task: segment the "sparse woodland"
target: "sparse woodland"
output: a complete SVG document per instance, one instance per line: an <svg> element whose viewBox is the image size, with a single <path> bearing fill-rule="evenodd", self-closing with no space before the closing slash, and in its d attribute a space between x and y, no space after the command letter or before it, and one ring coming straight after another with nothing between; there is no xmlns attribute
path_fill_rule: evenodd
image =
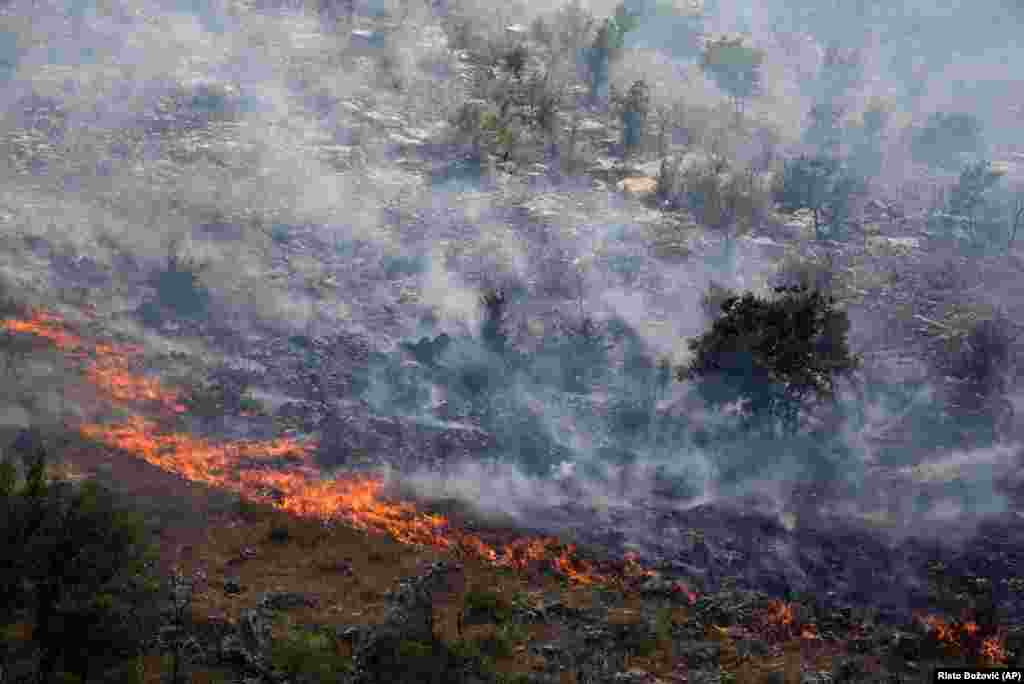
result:
<svg viewBox="0 0 1024 684"><path fill-rule="evenodd" d="M1019 414L1024 149L962 103L935 109L920 82L927 59L881 52L900 40L879 29L857 46L834 31L891 9L798 2L803 29L722 34L713 3L628 2L480 8L468 0L228 3L181 20L102 3L84 14L32 19L24 2L0 8L0 83L14 82L0 120L0 400L0 683L199 682L500 684L918 682L935 666L1024 665L1024 532L1013 512L1024 506ZM293 514L339 480L384 474L387 488L357 490L336 521ZM904 74L900 96L875 86L879 71ZM132 26L132 40L96 38L115 26ZM81 53L81 84L60 60ZM40 45L64 35L43 61ZM973 521L1006 512L991 528Z"/></svg>

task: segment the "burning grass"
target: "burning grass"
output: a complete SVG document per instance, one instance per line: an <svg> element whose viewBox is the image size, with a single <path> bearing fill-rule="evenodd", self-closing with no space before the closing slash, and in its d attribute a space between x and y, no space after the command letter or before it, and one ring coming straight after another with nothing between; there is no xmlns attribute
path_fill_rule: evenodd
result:
<svg viewBox="0 0 1024 684"><path fill-rule="evenodd" d="M463 559L465 569L461 584L435 600L435 624L439 637L457 649L481 653L495 670L514 677L544 665L526 649L528 643L551 640L569 628L562 624L513 624L514 608L535 604L539 593L559 594L565 606L592 612L608 602L602 597L611 590L617 596L603 618L609 626L640 624L651 614L651 603L630 590L658 575L631 553L614 562L584 559L574 545L544 536L516 537L511 530L466 531L458 519L391 496L384 480L368 476L323 478L311 459L314 444L296 438L220 443L175 430L183 408L176 390L138 373L142 349L128 345L90 344L51 313L36 312L29 318L0 322L7 332L42 338L82 364L83 374L114 408L148 410L155 418L136 414L118 424L87 423L79 426L80 435L89 442L122 452L192 483L236 494L239 502L229 519L207 528L177 563L184 571L206 577L192 608L199 620L235 620L262 592L298 590L315 597L315 604L297 609L290 615L295 624L374 624L383 617L386 592L425 563L453 555ZM827 670L842 643L820 634L812 616L795 604L772 600L750 625L708 626L706 638L722 643L720 666L737 682L758 682L776 672L785 681L797 681L806 662ZM1006 663L1008 652L1002 633L968 620L954 622L930 615L919 622L940 656L962 658L985 665ZM680 673L676 631L692 617L687 609L700 599L688 586L678 582L674 587L687 598L657 614L650 635L637 641L626 663L670 679ZM738 644L755 639L768 643L771 651L761 657L743 653ZM466 626L462 620L471 607L481 623ZM239 594L221 591L230 579L244 588ZM275 627L286 644L291 623Z"/></svg>
<svg viewBox="0 0 1024 684"><path fill-rule="evenodd" d="M421 511L412 503L384 498L384 480L369 476L323 479L311 459L313 445L287 437L263 442L242 441L220 444L164 428L165 421L133 415L119 425L88 423L79 427L82 435L103 445L126 452L164 470L180 475L191 481L214 486L256 501L267 501L283 511L324 521L343 522L360 530L384 533L403 543L449 551L461 557L476 557L499 567L523 571L543 565L577 585L623 584L657 574L641 567L635 556L628 556L623 563L602 566L579 555L576 546L551 537L518 538L503 544L488 543L481 536L454 527L447 516ZM36 310L30 318L4 321L5 329L50 340L58 349L85 361L84 373L108 402L117 407L152 406L169 416L187 411L175 389L165 387L157 380L132 372L143 350L136 346L86 342L54 314Z"/></svg>

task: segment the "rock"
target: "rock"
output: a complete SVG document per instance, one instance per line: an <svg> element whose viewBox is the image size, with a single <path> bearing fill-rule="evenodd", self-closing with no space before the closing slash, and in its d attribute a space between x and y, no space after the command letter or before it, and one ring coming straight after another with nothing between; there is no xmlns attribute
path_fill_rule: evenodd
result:
<svg viewBox="0 0 1024 684"><path fill-rule="evenodd" d="M908 236L899 237L881 236L873 235L868 237L867 243L867 247L870 252L875 255L882 254L903 255L908 254L915 250L920 249L920 239Z"/></svg>
<svg viewBox="0 0 1024 684"><path fill-rule="evenodd" d="M678 588L678 584L676 581L658 577L652 577L643 582L639 588L640 593L645 596L675 597L676 595L681 593Z"/></svg>
<svg viewBox="0 0 1024 684"><path fill-rule="evenodd" d="M243 592L244 588L240 581L237 577L230 577L225 579L224 590L226 594L231 595L239 594Z"/></svg>
<svg viewBox="0 0 1024 684"><path fill-rule="evenodd" d="M617 190L629 196L640 198L649 196L655 193L657 189L657 179L647 176L637 176L623 179L616 184Z"/></svg>
<svg viewBox="0 0 1024 684"><path fill-rule="evenodd" d="M257 605L261 608L272 611L283 610L288 610L301 607L315 607L317 603L315 599L304 594L293 592L270 592L263 595Z"/></svg>
<svg viewBox="0 0 1024 684"><path fill-rule="evenodd" d="M736 642L736 647L740 657L745 659L750 657L763 658L768 656L770 652L770 647L766 642L760 639L741 639Z"/></svg>
<svg viewBox="0 0 1024 684"><path fill-rule="evenodd" d="M717 662L720 655L721 647L719 643L706 641L700 641L696 642L684 642L679 644L678 651L680 658L686 662L688 667L692 669L698 669L705 666L713 665Z"/></svg>
<svg viewBox="0 0 1024 684"><path fill-rule="evenodd" d="M357 49L374 49L383 48L386 43L386 38L384 34L378 31L358 29L351 32L350 46Z"/></svg>
<svg viewBox="0 0 1024 684"><path fill-rule="evenodd" d="M382 623L360 634L353 658L358 681L367 681L368 671L374 663L391 657L397 644L403 641L434 643L433 616L433 595L435 591L449 588L452 574L462 572L462 565L455 563L440 561L430 565L423 574L401 582L398 588L386 594L387 605Z"/></svg>
<svg viewBox="0 0 1024 684"><path fill-rule="evenodd" d="M720 671L717 669L691 670L688 674L687 680L688 684L721 684L721 678Z"/></svg>
<svg viewBox="0 0 1024 684"><path fill-rule="evenodd" d="M240 634L244 645L253 653L262 653L270 647L272 638L272 617L268 611L257 608L242 611L239 621Z"/></svg>
<svg viewBox="0 0 1024 684"><path fill-rule="evenodd" d="M801 674L800 684L831 684L832 681L831 674L826 672L805 672Z"/></svg>
<svg viewBox="0 0 1024 684"><path fill-rule="evenodd" d="M894 657L902 661L909 661L919 659L921 653L922 641L921 637L917 635L901 632L897 632L893 636L889 646L890 657Z"/></svg>
<svg viewBox="0 0 1024 684"><path fill-rule="evenodd" d="M232 634L224 637L221 643L219 658L222 664L245 669L249 671L262 671L264 667L261 659L246 649L240 637Z"/></svg>

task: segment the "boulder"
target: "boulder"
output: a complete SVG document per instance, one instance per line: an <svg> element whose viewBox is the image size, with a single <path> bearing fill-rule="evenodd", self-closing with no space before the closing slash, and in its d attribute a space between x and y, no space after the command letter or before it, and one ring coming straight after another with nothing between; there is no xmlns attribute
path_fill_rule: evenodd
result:
<svg viewBox="0 0 1024 684"><path fill-rule="evenodd" d="M623 179L619 181L616 185L617 190L629 196L640 198L649 196L656 192L657 188L657 179L649 176L637 176Z"/></svg>

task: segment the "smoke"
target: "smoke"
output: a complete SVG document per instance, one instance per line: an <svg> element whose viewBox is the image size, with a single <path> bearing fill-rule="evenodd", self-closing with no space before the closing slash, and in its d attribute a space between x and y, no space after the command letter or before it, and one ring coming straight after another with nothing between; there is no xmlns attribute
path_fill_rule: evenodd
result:
<svg viewBox="0 0 1024 684"><path fill-rule="evenodd" d="M356 57L348 29L305 8L260 11L245 2L105 2L46 3L11 0L0 13L0 130L7 162L0 170L0 222L9 241L0 255L0 273L42 298L53 298L60 254L90 260L98 274L94 297L104 312L130 319L143 298L146 277L165 262L170 244L207 267L198 276L213 295L215 316L246 332L262 324L283 331L362 331L380 354L368 363L365 398L377 413L432 425L483 421L499 442L495 452L407 476L424 498L463 498L487 513L514 515L525 524L543 525L553 507L580 506L600 517L657 501L669 509L714 501L741 500L790 522L823 513L875 521L907 535L945 528L952 520L1002 511L1013 502L999 488L1019 477L1016 441L956 448L965 426L944 414L938 378L904 359L874 363L861 390L850 388L800 436L742 435L736 413L711 411L688 383L659 382L657 361L686 362L685 340L708 328L699 301L710 283L764 294L776 261L748 240L731 249L703 231L687 238L692 254L680 263L660 260L649 247L660 215L611 196L605 186L528 184L520 177L485 168L462 178L441 158L418 163L406 147L444 136L466 98L464 70L440 21L426 6L381 5L394 21L382 52ZM819 78L826 47L837 44L862 49L862 76L846 93L852 122L881 97L889 108L884 186L896 187L917 168L898 141L905 128L936 111L969 111L980 119L991 147L1008 150L1020 88L1008 87L1023 56L1008 35L1019 22L993 21L998 5L977 2L959 9L928 3L719 2L648 3L611 80L624 90L637 77L649 79L655 104L682 102L692 144L729 135L716 110L723 96L701 72L694 46L717 32L740 32L765 51L765 94L752 102L748 115L760 127L777 131L783 148L797 145L811 106L824 90ZM455 7L480 36L499 37L510 23L554 18L559 3L463 3ZM510 293L505 322L513 351L502 357L478 339L486 314L479 297L492 286ZM430 370L405 358L398 343L445 333L455 338ZM856 351L867 351L888 322L869 307L851 310ZM795 493L810 482L826 491L816 503L797 502ZM613 13L615 2L582 3L599 18ZM49 392L39 405L59 411L57 395ZM18 406L9 408L10 423L21 422ZM31 247L33 238L48 241L50 250ZM1012 292L999 295L1007 306L1017 304ZM442 404L454 417L438 418Z"/></svg>

